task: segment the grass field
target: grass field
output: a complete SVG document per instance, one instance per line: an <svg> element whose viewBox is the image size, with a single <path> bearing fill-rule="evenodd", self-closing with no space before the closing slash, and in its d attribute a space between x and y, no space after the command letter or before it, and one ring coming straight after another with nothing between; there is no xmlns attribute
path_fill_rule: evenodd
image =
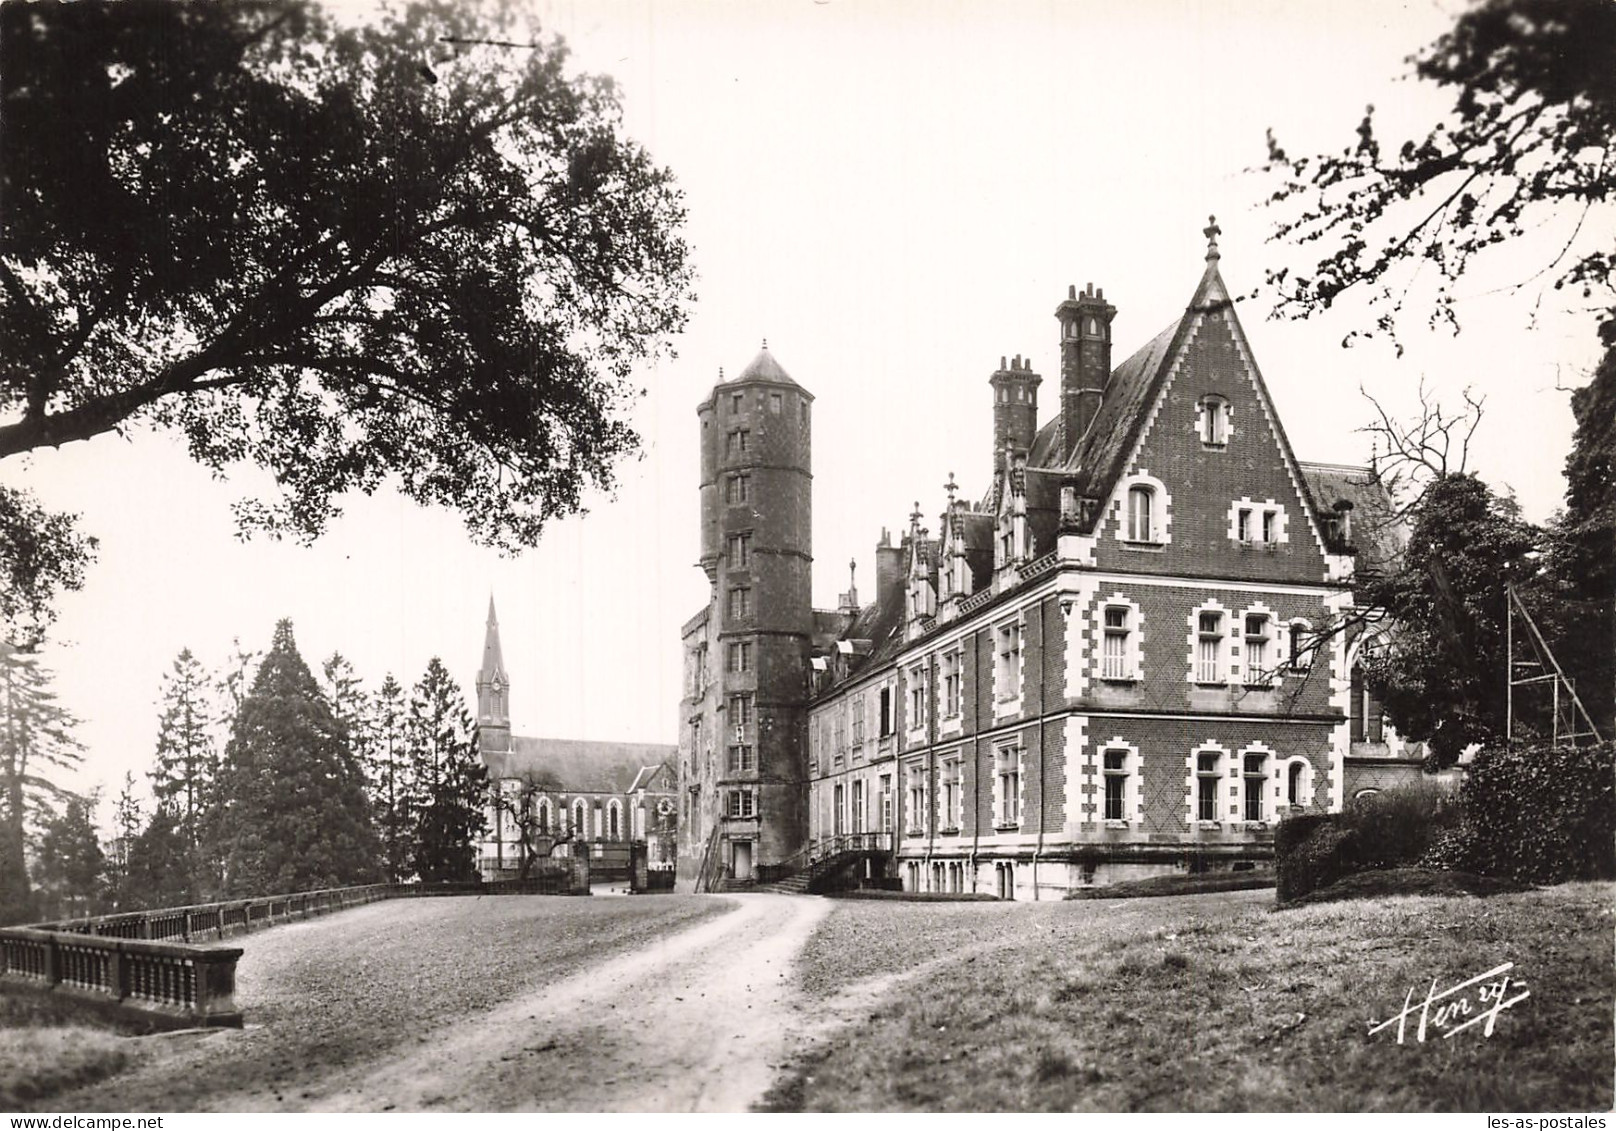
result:
<svg viewBox="0 0 1616 1131"><path fill-rule="evenodd" d="M831 998L862 978L897 976L868 1015L805 1054L777 1084L765 1105L775 1110L1286 1110L1347 1111L1607 1110L1612 1104L1613 901L1616 885L1601 882L1496 896L1404 896L1275 910L1267 891L1096 903L931 906L881 903L842 904L810 943L799 969L808 993ZM1516 963L1509 998L1526 989L1531 997L1500 1014L1490 1037L1479 1023L1446 1039L1433 1027L1419 1044L1411 1024L1401 1045L1391 1029L1371 1036L1371 1024L1398 1014L1410 989L1418 1003L1433 982L1449 987L1507 962Z"/></svg>
<svg viewBox="0 0 1616 1131"><path fill-rule="evenodd" d="M236 999L246 1016L246 1028L184 1038L91 1036L120 1060L100 1060L98 1072L74 1068L73 1038L33 1025L0 1034L0 1039L39 1044L43 1054L26 1068L29 1091L24 1108L48 1098L55 1111L174 1111L206 1106L211 1098L253 1088L275 1091L315 1074L377 1056L392 1048L429 1042L437 1029L563 978L592 963L725 911L725 900L691 897L572 899L512 896L387 901L242 937Z"/></svg>

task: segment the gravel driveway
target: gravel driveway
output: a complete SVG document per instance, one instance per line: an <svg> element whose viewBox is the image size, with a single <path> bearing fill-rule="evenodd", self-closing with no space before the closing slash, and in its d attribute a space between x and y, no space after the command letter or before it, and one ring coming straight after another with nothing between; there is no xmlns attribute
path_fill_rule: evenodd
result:
<svg viewBox="0 0 1616 1131"><path fill-rule="evenodd" d="M74 1111L744 1110L767 1090L802 1020L792 963L831 906L828 901L769 895L569 899L534 897L390 901L245 937L237 999L249 1018L246 1030L142 1038L134 1067L91 1087L53 1097L53 1109Z"/></svg>

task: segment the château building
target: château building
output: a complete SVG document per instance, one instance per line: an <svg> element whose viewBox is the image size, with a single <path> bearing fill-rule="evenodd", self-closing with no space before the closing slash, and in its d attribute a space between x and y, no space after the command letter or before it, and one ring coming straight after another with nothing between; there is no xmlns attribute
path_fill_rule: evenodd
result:
<svg viewBox="0 0 1616 1131"><path fill-rule="evenodd" d="M498 800L485 813L487 833L479 848L479 872L488 880L512 877L521 871L524 836L537 855L589 853L594 878L608 880L627 877L630 845L643 841L649 868L671 868L676 855L675 747L671 745L555 739L512 734L510 721L511 685L504 665L498 620L490 597L482 660L476 682L478 745Z"/></svg>
<svg viewBox="0 0 1616 1131"><path fill-rule="evenodd" d="M766 351L701 404L702 563L713 589L708 606L684 626L686 685L679 750L681 884L703 871L736 881L788 871L843 844L880 848L870 856L912 890L985 891L1009 898L1052 898L1073 887L1169 872L1266 866L1276 822L1289 813L1338 809L1356 796L1417 775L1420 756L1389 733L1355 669L1364 634L1326 632L1351 606L1353 573L1364 556L1394 552L1397 534L1385 490L1369 469L1304 463L1293 453L1220 274L1214 223L1203 273L1182 315L1114 366L1111 341L1118 309L1095 287L1071 288L1055 310L1059 355L1058 405L1040 424L1041 375L1018 355L990 375L993 438L985 492L971 502L950 476L935 535L917 506L896 543L883 531L869 603L851 586L835 611L811 608L810 397Z"/></svg>

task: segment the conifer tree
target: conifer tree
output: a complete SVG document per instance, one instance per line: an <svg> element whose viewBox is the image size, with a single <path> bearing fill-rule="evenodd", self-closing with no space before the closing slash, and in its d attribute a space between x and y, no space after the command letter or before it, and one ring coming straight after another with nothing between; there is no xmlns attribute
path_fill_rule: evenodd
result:
<svg viewBox="0 0 1616 1131"><path fill-rule="evenodd" d="M108 875L107 863L92 816L96 798L71 797L62 809L45 822L39 845L39 886L51 917L76 918L99 913L104 907Z"/></svg>
<svg viewBox="0 0 1616 1131"><path fill-rule="evenodd" d="M177 814L171 804L163 803L157 806L150 821L129 848L124 892L120 896L120 909L139 909L183 905L190 899L189 874L190 850L181 831Z"/></svg>
<svg viewBox="0 0 1616 1131"><path fill-rule="evenodd" d="M409 732L412 767L418 794L412 864L422 881L466 881L477 879L477 842L486 830L486 809L489 786L487 773L477 749L475 728L463 695L437 657L432 658L410 704Z"/></svg>
<svg viewBox="0 0 1616 1131"><path fill-rule="evenodd" d="M370 793L373 818L381 841L382 864L389 880L396 883L408 878L412 871L415 788L410 756L409 713L404 690L389 672L369 703L369 729L372 739Z"/></svg>
<svg viewBox="0 0 1616 1131"><path fill-rule="evenodd" d="M207 674L188 647L181 651L164 679L155 765L151 775L154 796L160 802L173 801L183 836L193 846L200 843L219 763L210 731L209 684Z"/></svg>
<svg viewBox="0 0 1616 1131"><path fill-rule="evenodd" d="M134 894L131 884L131 854L143 828L143 816L139 799L135 792L135 778L133 772L126 772L124 784L114 804L114 825L116 838L112 857L109 862L113 904L120 909L138 905L133 902Z"/></svg>
<svg viewBox="0 0 1616 1131"><path fill-rule="evenodd" d="M37 656L0 642L0 925L25 921L33 916L35 906L25 853L29 813L48 799L68 796L50 779L53 772L70 769L83 760L82 748L72 733L77 720L59 704L50 688L50 674L37 665Z"/></svg>
<svg viewBox="0 0 1616 1131"><path fill-rule="evenodd" d="M268 894L366 882L376 878L377 844L369 822L363 783L345 751L341 729L316 681L297 650L289 619L276 626L273 642L239 710L221 768L218 788L217 850L224 867L224 890L235 895Z"/></svg>

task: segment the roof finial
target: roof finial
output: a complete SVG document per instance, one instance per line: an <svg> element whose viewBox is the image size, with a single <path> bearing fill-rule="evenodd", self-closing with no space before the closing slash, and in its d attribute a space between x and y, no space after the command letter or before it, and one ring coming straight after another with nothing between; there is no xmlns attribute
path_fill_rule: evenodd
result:
<svg viewBox="0 0 1616 1131"><path fill-rule="evenodd" d="M721 384L725 380L723 366L719 366L718 371L718 379Z"/></svg>
<svg viewBox="0 0 1616 1131"><path fill-rule="evenodd" d="M958 486L955 480L954 472L950 471L948 476L948 480L944 485L945 492L947 493L949 506L950 510L952 510Z"/></svg>
<svg viewBox="0 0 1616 1131"><path fill-rule="evenodd" d="M1208 239L1206 258L1209 262L1219 259L1220 255L1217 243L1217 237L1221 234L1221 230L1217 224L1215 215L1209 217L1209 225L1203 229L1203 233Z"/></svg>
<svg viewBox="0 0 1616 1131"><path fill-rule="evenodd" d="M918 500L914 504L914 509L909 517L911 521L911 532L913 533L918 531L922 514Z"/></svg>
<svg viewBox="0 0 1616 1131"><path fill-rule="evenodd" d="M766 336L762 338L762 343L761 347L764 351L768 349L767 340Z"/></svg>

